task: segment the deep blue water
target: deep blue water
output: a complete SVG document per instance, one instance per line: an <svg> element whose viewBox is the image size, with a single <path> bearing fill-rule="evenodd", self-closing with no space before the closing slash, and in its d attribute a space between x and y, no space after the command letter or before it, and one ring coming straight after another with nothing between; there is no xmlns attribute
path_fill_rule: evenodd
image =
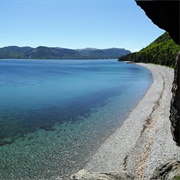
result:
<svg viewBox="0 0 180 180"><path fill-rule="evenodd" d="M135 64L128 64L114 60L0 60L0 159L0 179L36 179L40 178L49 179L57 177L63 177L82 168L89 158L106 138L116 130L121 124L123 120L142 97L152 82L152 77L149 70Z"/></svg>

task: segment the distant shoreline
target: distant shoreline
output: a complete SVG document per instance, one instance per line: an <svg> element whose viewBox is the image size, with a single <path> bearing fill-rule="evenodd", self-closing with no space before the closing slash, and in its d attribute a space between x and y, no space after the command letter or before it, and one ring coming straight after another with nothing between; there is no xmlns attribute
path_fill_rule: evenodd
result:
<svg viewBox="0 0 180 180"><path fill-rule="evenodd" d="M113 59L117 59L120 57L131 53L130 51L123 48L117 48L99 49L94 48L76 49L70 49L66 48L52 47L40 46L36 48L28 47L29 46L24 47L12 46L8 46L6 47L0 48L0 59L49 59Z"/></svg>
<svg viewBox="0 0 180 180"><path fill-rule="evenodd" d="M180 160L180 149L176 146L171 134L170 129L169 113L171 96L171 90L173 78L173 69L157 65L149 64L145 64L139 63L137 64L148 68L152 72L153 80L152 84L147 92L135 108L131 112L120 128L105 141L89 161L84 168L91 172L118 172L125 171L129 172L137 179L143 179L148 180L157 166L166 161L173 158Z"/></svg>
<svg viewBox="0 0 180 180"><path fill-rule="evenodd" d="M42 60L40 61L45 60L45 61L48 60L58 60L56 61L60 60L58 61L65 60L70 60L74 61L79 60L85 60L83 61L90 60L117 60L118 62L118 59L116 58L100 58L94 59L96 58L88 59L82 59L84 58L80 59L81 58L73 59L43 59L45 58L39 59L30 59L26 58L28 59L18 58L20 59L16 58L4 58L0 59L1 60L22 60L26 61L29 60L27 61L36 60Z"/></svg>

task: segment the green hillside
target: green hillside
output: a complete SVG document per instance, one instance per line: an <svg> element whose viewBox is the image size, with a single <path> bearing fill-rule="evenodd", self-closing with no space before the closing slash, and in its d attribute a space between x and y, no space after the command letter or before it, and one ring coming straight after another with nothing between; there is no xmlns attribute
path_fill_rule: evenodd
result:
<svg viewBox="0 0 180 180"><path fill-rule="evenodd" d="M121 56L131 53L130 51L122 48L99 49L92 48L80 49L71 49L54 47L50 47L40 46L36 48L27 47L9 46L7 47L0 48L0 59L48 59L108 59L113 58L111 59L116 59Z"/></svg>
<svg viewBox="0 0 180 180"><path fill-rule="evenodd" d="M85 48L87 49L83 49L77 50L81 53L81 57L85 59L99 59L103 58L116 59L121 56L127 55L127 54L131 53L131 52L123 48L115 48L103 49L89 48Z"/></svg>
<svg viewBox="0 0 180 180"><path fill-rule="evenodd" d="M156 64L165 65L173 67L174 66L175 58L177 54L180 50L180 46L178 45L172 40L167 32L164 33L164 34L159 37L153 42L149 45L138 52L129 54L125 56L119 57L119 61L130 61L137 62L152 63Z"/></svg>
<svg viewBox="0 0 180 180"><path fill-rule="evenodd" d="M23 47L11 46L7 46L9 47L0 48L0 59L7 58L15 58L19 59L22 58L26 58L26 54L30 51L34 49L30 47Z"/></svg>

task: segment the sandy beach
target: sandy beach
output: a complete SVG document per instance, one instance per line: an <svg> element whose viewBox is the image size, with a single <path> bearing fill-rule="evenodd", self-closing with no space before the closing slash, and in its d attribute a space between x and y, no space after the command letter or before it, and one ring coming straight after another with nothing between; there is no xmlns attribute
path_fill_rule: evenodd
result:
<svg viewBox="0 0 180 180"><path fill-rule="evenodd" d="M126 171L131 173L137 179L142 179L146 180L149 179L156 167L170 159L175 159L180 160L180 148L176 146L175 142L173 141L172 136L170 130L170 126L169 115L171 95L171 90L173 79L173 69L161 66L150 64L140 64L138 65L144 66L149 69L152 73L153 78L153 82L151 86L143 98L131 112L120 128L105 141L94 155L86 165L87 166L83 167L91 172L117 172Z"/></svg>

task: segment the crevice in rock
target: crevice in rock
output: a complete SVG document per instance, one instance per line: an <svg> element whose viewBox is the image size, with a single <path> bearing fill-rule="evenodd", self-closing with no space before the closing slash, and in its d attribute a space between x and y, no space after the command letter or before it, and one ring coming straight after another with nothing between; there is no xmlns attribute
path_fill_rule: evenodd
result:
<svg viewBox="0 0 180 180"><path fill-rule="evenodd" d="M123 170L126 171L127 169L128 159L128 155L126 155L124 159L123 166L124 166Z"/></svg>

